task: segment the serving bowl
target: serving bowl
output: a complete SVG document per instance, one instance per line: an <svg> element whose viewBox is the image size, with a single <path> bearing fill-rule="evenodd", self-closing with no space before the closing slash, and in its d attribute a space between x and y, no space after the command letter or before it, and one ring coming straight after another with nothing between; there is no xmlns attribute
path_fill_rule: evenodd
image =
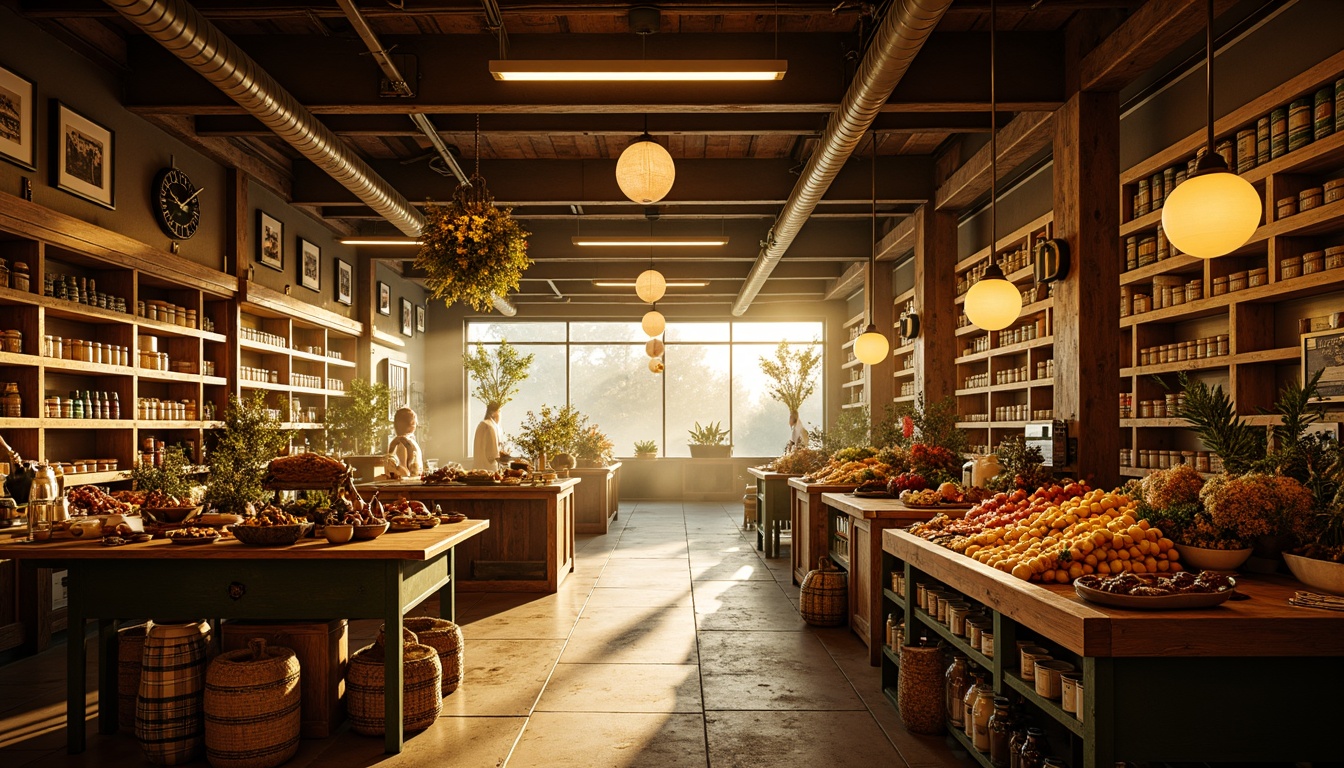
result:
<svg viewBox="0 0 1344 768"><path fill-rule="evenodd" d="M229 530L233 533L234 537L244 544L254 546L278 546L291 545L298 541L311 527L313 523L298 523L300 524L263 526L234 525Z"/></svg>
<svg viewBox="0 0 1344 768"><path fill-rule="evenodd" d="M1344 595L1344 564L1314 559L1288 553L1284 553L1283 557L1294 577L1308 587L1335 595Z"/></svg>
<svg viewBox="0 0 1344 768"><path fill-rule="evenodd" d="M353 526L353 535L356 540L370 540L376 538L386 532L389 527L389 523L386 521L378 524Z"/></svg>
<svg viewBox="0 0 1344 768"><path fill-rule="evenodd" d="M324 526L324 535L330 544L343 544L349 542L353 538L354 532L354 526L347 524L336 524Z"/></svg>

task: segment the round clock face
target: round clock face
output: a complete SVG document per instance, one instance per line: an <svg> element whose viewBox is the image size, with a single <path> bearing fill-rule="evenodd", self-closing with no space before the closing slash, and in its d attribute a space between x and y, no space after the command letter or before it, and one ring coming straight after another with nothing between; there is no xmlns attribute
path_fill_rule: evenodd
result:
<svg viewBox="0 0 1344 768"><path fill-rule="evenodd" d="M200 192L183 171L175 168L168 168L160 172L154 185L153 196L154 209L160 225L167 233L177 239L189 239L195 234L200 221L201 209Z"/></svg>

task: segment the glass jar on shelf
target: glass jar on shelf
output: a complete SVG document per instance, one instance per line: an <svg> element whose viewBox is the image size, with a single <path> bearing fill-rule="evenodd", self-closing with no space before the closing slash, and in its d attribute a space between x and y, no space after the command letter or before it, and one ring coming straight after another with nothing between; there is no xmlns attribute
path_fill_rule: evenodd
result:
<svg viewBox="0 0 1344 768"><path fill-rule="evenodd" d="M997 768L1009 768L1010 762L1010 742L1012 731L1015 725L1015 718L1011 708L1010 700L1006 697L995 697L993 701L993 710L988 725L990 747L989 751L991 763Z"/></svg>

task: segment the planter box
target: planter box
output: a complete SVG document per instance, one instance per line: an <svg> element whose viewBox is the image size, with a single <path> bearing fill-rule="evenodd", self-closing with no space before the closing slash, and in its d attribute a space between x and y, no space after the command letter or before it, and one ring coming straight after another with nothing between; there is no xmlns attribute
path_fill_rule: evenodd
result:
<svg viewBox="0 0 1344 768"><path fill-rule="evenodd" d="M692 458L727 458L731 457L732 445L701 445L691 444L689 447Z"/></svg>

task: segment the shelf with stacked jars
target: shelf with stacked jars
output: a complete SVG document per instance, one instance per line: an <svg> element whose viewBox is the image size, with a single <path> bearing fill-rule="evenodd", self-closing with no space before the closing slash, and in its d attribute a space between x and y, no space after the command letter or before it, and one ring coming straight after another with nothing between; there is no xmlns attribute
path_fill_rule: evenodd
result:
<svg viewBox="0 0 1344 768"><path fill-rule="evenodd" d="M843 326L846 339L842 346L842 400L841 407L846 409L861 408L867 405L867 385L868 368L855 357L853 348L856 340L863 332L866 314L861 313L846 321Z"/></svg>
<svg viewBox="0 0 1344 768"><path fill-rule="evenodd" d="M901 336L902 324L905 317L916 312L915 303L915 289L911 287L896 296L894 300L894 316L897 320L891 337L896 340L893 351L896 385L894 400L895 403L914 402L917 396L915 374L914 339Z"/></svg>
<svg viewBox="0 0 1344 768"><path fill-rule="evenodd" d="M1262 223L1246 244L1226 256L1206 261L1178 253L1160 231L1164 200L1187 176L1205 143L1203 130L1155 154L1121 174L1121 331L1120 474L1140 477L1173 461L1197 461L1203 447L1185 422L1165 405L1165 396L1178 390L1181 374L1228 391L1239 414L1256 414L1270 407L1282 385L1302 379L1304 338L1344 330L1344 120L1327 97L1344 90L1344 56L1336 54L1217 121L1215 148L1232 168L1256 188L1264 203Z"/></svg>

